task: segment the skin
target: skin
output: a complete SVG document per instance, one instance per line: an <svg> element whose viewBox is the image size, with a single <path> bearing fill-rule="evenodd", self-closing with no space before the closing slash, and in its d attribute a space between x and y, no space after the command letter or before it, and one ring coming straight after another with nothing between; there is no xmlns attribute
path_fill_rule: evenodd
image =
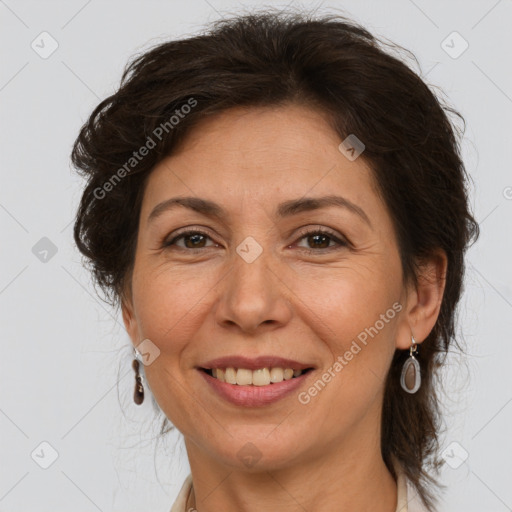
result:
<svg viewBox="0 0 512 512"><path fill-rule="evenodd" d="M344 510L395 512L397 486L380 454L380 428L384 383L395 349L409 349L413 332L418 345L427 337L436 322L444 289L445 255L441 254L426 263L417 288L402 283L402 272L392 219L375 190L370 169L361 156L352 162L339 151L340 139L320 113L295 104L273 108L232 109L208 119L193 129L178 151L158 164L150 175L143 198L131 290L122 307L124 321L134 346L148 338L161 352L144 372L159 406L184 437L194 484L194 505L201 512L278 510L282 512ZM374 324L397 301L403 307L306 406L293 394L269 406L248 408L232 405L211 391L195 367L211 359L236 354L251 356L270 354L310 363L317 368L300 392L305 390L348 349L358 334ZM332 206L279 219L274 210L283 200L339 194L363 209L372 226L347 209ZM159 203L177 195L201 197L219 203L229 214L219 220L182 207L167 211L150 223L148 214ZM248 264L235 250L250 235L264 249L256 260ZM183 226L207 231L208 238L180 238L173 246L161 247ZM331 238L316 240L301 233L320 227L332 228L336 238L350 242L343 246ZM262 457L250 468L237 454L250 441Z"/></svg>

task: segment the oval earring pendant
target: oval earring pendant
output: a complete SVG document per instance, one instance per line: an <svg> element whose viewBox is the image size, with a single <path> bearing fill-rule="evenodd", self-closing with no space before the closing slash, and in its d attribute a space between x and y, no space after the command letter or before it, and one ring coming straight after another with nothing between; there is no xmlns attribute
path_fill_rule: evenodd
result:
<svg viewBox="0 0 512 512"><path fill-rule="evenodd" d="M143 403L144 399L144 389L140 380L137 380L136 383L134 393L134 401L137 405L141 405Z"/></svg>
<svg viewBox="0 0 512 512"><path fill-rule="evenodd" d="M421 384L421 379L420 366L418 362L415 357L411 355L405 362L402 369L400 382L403 389L407 392L412 394L416 393L419 388Z"/></svg>
<svg viewBox="0 0 512 512"><path fill-rule="evenodd" d="M135 384L134 395L133 397L134 401L137 405L141 405L144 400L144 389L141 376L139 373L139 362L136 358L132 362L132 367L135 371Z"/></svg>

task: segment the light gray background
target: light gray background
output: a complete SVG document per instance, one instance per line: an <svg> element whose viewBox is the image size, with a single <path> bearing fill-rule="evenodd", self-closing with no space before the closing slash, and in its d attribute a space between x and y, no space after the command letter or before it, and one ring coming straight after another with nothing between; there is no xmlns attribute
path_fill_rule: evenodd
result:
<svg viewBox="0 0 512 512"><path fill-rule="evenodd" d="M0 0L1 45L0 88L1 169L0 214L1 235L0 298L2 358L0 373L0 511L168 511L189 468L179 434L155 446L158 429L150 399L139 408L132 403L133 383L130 346L120 318L99 302L72 240L72 222L81 192L82 181L70 168L69 151L81 125L98 101L114 91L128 57L159 41L197 32L207 22L261 3L220 0L157 1L42 1ZM512 511L512 382L510 367L512 352L511 222L512 214L511 135L512 99L511 44L512 2L508 0L456 1L358 1L315 2L323 13L339 8L374 32L409 48L418 58L425 81L439 88L468 121L463 150L467 168L473 177L472 202L482 229L481 240L469 251L466 290L460 312L460 326L465 335L468 358L452 357L445 373L447 430L442 440L448 463L466 451L469 457L455 470L447 463L441 479L448 486L442 510L452 512ZM58 49L45 60L30 47L45 30L58 42ZM447 54L441 43L456 30L470 45L457 59ZM31 249L45 236L56 246L58 252L43 262ZM47 441L59 454L48 470L39 466L51 460L51 449L39 443ZM463 41L447 39L454 53Z"/></svg>

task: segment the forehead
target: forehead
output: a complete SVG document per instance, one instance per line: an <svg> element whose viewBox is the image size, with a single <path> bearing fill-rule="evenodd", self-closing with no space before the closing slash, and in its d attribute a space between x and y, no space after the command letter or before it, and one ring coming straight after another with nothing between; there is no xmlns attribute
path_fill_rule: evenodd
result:
<svg viewBox="0 0 512 512"><path fill-rule="evenodd" d="M172 196L183 195L210 198L217 202L245 204L252 201L278 202L294 198L339 193L364 207L379 200L375 192L372 173L367 163L361 158L351 161L339 151L339 146L342 140L330 126L322 113L312 109L294 105L276 107L231 109L206 119L192 129L178 149L156 166L149 177L143 204L145 214L151 206Z"/></svg>

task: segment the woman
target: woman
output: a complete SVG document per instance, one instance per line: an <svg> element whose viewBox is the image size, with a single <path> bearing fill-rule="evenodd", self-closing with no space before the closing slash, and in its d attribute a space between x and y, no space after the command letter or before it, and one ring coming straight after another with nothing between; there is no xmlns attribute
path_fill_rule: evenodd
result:
<svg viewBox="0 0 512 512"><path fill-rule="evenodd" d="M169 421L183 434L191 469L171 512L227 510L340 511L435 511L438 484L433 473L440 467L438 439L440 420L433 379L454 337L454 317L464 277L464 253L479 229L468 207L466 175L454 130L447 112L422 80L367 31L343 17L267 12L219 21L205 34L159 45L134 59L124 72L119 90L98 105L80 132L72 151L73 164L87 179L74 230L77 245L90 262L94 278L113 305L119 306L134 348L135 402L141 404L148 389Z"/></svg>

